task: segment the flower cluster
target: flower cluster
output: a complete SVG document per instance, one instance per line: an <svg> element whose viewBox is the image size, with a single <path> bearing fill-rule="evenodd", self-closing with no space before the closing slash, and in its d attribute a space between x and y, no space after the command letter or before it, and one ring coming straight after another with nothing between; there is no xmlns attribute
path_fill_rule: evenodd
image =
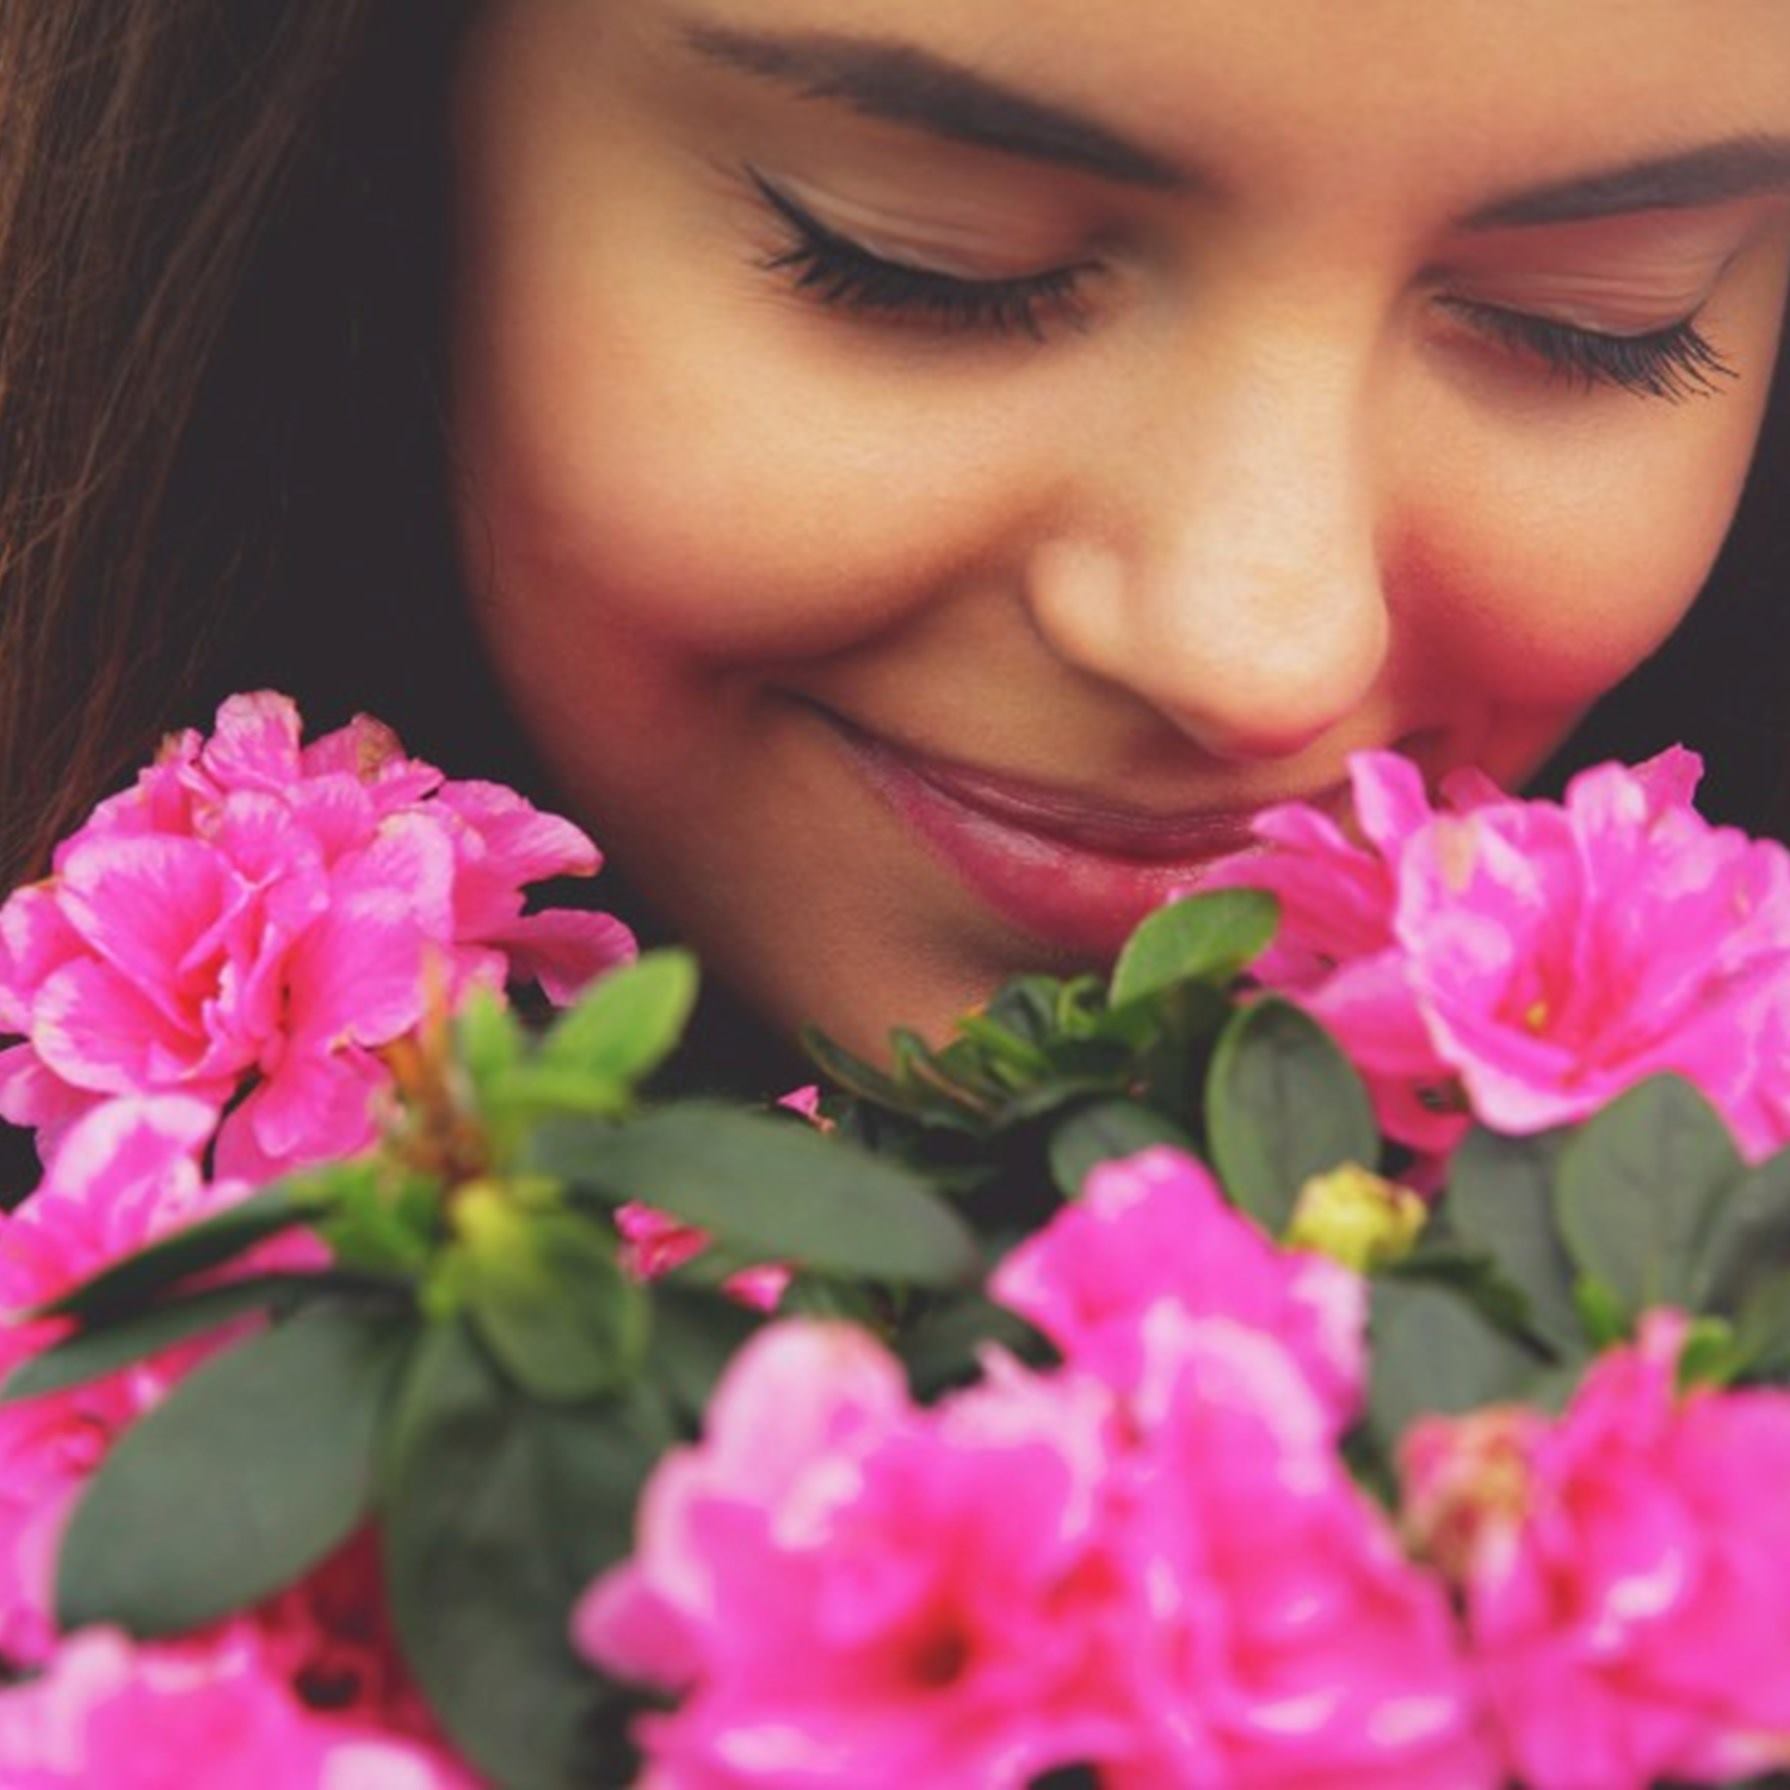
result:
<svg viewBox="0 0 1790 1790"><path fill-rule="evenodd" d="M1092 1762L1111 1785L1492 1785L1496 1777L1440 1585L1402 1557L1390 1526L1349 1480L1334 1445L1359 1399L1364 1350L1361 1282L1334 1262L1277 1249L1227 1206L1198 1163L1164 1149L1095 1171L1079 1204L1010 1258L991 1290L1037 1322L1063 1351L1062 1368L1038 1374L993 1354L984 1381L929 1408L913 1404L897 1362L863 1332L811 1322L773 1326L735 1362L712 1405L704 1442L667 1458L646 1492L637 1556L593 1587L577 1618L580 1643L604 1668L684 1695L679 1711L643 1723L643 1738L664 1786L1022 1786L1054 1768Z"/></svg>
<svg viewBox="0 0 1790 1790"><path fill-rule="evenodd" d="M1391 753L1360 753L1350 762L1357 839L1318 809L1291 803L1257 817L1261 849L1218 867L1206 885L1268 888L1283 904L1281 932L1253 971L1266 986L1297 1001L1330 1029L1367 1080L1387 1135L1422 1151L1446 1152L1475 1117L1496 1130L1521 1135L1586 1118L1644 1077L1671 1069L1693 1081L1721 1110L1751 1157L1790 1141L1790 851L1703 820L1690 805L1702 768L1696 756L1678 747L1635 769L1607 763L1575 777L1560 804L1506 797L1477 773L1451 777L1434 807L1412 763Z"/></svg>
<svg viewBox="0 0 1790 1790"><path fill-rule="evenodd" d="M556 1002L634 952L627 929L601 913L525 912L525 883L597 870L599 855L580 831L496 784L447 781L367 717L306 746L291 702L266 693L227 701L210 736L177 735L130 789L104 803L57 852L49 879L14 893L0 911L0 1028L22 1040L0 1054L0 1114L36 1128L47 1171L35 1193L0 1221L0 1367L9 1370L63 1337L67 1320L21 1318L171 1230L234 1205L280 1170L354 1154L370 1142L389 1073L378 1053L475 988L533 980ZM71 1508L116 1439L200 1362L259 1321L248 1319L94 1380L0 1408L0 1662L42 1675L0 1695L0 1780L12 1790L103 1784L123 1790L232 1790L249 1781L308 1790L461 1790L473 1782L443 1748L385 1633L376 1569L366 1539L267 1606L180 1642L138 1645L110 1629L59 1637L54 1616L55 1559ZM232 1265L230 1275L316 1269L329 1254L302 1231L267 1243Z"/></svg>
<svg viewBox="0 0 1790 1790"><path fill-rule="evenodd" d="M1602 1357L1558 1420L1515 1406L1418 1423L1403 1443L1404 1522L1417 1548L1449 1573L1463 1595L1475 1667L1506 1749L1508 1770L1532 1790L1623 1790L1664 1780L1726 1784L1790 1767L1790 1509L1780 1491L1790 1473L1790 1396L1776 1390L1679 1390L1678 1379L1688 1325L1682 1314L1661 1309L1645 1319L1636 1342Z"/></svg>
<svg viewBox="0 0 1790 1790"><path fill-rule="evenodd" d="M580 830L495 784L452 780L405 753L389 730L364 716L306 746L292 702L263 692L226 701L211 736L175 735L131 789L107 801L58 849L49 879L14 893L0 912L0 1029L23 1040L0 1055L0 1116L53 1137L83 1111L121 1097L175 1092L205 1103L220 1122L216 1145L219 1172L261 1182L282 1168L354 1154L372 1138L374 1101L390 1080L376 1052L417 1028L432 997L450 1007L469 987L535 979L558 1002L634 950L630 933L608 915L564 911L525 914L523 885L553 876L594 874L600 856Z"/></svg>

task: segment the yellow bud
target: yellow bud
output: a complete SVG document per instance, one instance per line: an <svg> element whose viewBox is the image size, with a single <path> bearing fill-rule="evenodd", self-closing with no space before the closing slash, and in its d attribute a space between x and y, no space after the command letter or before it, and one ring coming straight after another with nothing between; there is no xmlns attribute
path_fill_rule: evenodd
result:
<svg viewBox="0 0 1790 1790"><path fill-rule="evenodd" d="M1400 1261L1411 1252L1428 1218L1428 1206L1418 1193L1358 1166L1350 1164L1307 1180L1300 1192L1285 1239L1290 1247L1322 1252L1363 1274Z"/></svg>

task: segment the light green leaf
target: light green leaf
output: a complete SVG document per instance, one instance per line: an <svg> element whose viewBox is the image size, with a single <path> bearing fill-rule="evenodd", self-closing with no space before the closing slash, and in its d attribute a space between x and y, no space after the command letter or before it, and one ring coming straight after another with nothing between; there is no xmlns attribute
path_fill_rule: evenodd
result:
<svg viewBox="0 0 1790 1790"><path fill-rule="evenodd" d="M1122 950L1114 970L1109 999L1114 1009L1157 995L1188 980L1227 984L1266 948L1278 926L1279 904L1272 895L1259 890L1230 889L1188 896L1156 911L1140 924Z"/></svg>
<svg viewBox="0 0 1790 1790"><path fill-rule="evenodd" d="M681 1039L697 998L699 978L695 957L682 950L662 950L645 953L636 962L606 973L557 1023L540 1046L541 1063L557 1069L575 1071L604 1082L633 1086L661 1064Z"/></svg>
<svg viewBox="0 0 1790 1790"><path fill-rule="evenodd" d="M518 1214L512 1236L503 1248L473 1248L457 1282L470 1314L492 1352L526 1391L548 1402L589 1400L617 1391L635 1376L644 1357L647 1335L646 1295L620 1271L614 1233L573 1212Z"/></svg>

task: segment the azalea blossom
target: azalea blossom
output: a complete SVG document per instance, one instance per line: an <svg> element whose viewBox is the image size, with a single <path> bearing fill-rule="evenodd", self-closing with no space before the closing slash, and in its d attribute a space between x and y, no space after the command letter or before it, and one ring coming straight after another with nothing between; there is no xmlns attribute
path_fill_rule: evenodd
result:
<svg viewBox="0 0 1790 1790"><path fill-rule="evenodd" d="M1359 1274L1324 1255L1281 1248L1226 1201L1206 1167L1181 1150L1158 1146L1093 1169L1079 1198L1065 1206L1045 1229L1014 1248L989 1279L990 1295L1040 1328L1073 1363L1128 1391L1143 1370L1143 1322L1159 1301L1166 1301L1194 1315L1229 1317L1271 1334L1292 1354L1340 1433L1359 1411L1366 1366L1366 1284Z"/></svg>
<svg viewBox="0 0 1790 1790"><path fill-rule="evenodd" d="M592 976L632 954L632 935L605 914L524 912L524 885L551 876L593 874L601 859L581 831L495 784L447 781L366 717L304 746L297 711L286 698L262 692L224 703L212 735L177 734L132 788L108 800L56 852L50 879L15 893L0 910L0 1025L24 1040L0 1055L0 1115L53 1136L82 1111L120 1096L176 1092L207 1103L223 1122L217 1145L220 1172L260 1181L288 1167L350 1155L371 1141L376 1101L390 1080L377 1052L419 1024L435 984L450 1005L472 987L536 978L551 999L566 1001Z"/></svg>
<svg viewBox="0 0 1790 1790"><path fill-rule="evenodd" d="M309 1705L254 1625L243 1621L196 1640L137 1645L117 1629L86 1629L65 1643L40 1678L0 1691L0 1780L10 1790L95 1790L330 1790L477 1790L477 1781L437 1742L390 1730L354 1711Z"/></svg>
<svg viewBox="0 0 1790 1790"><path fill-rule="evenodd" d="M1672 1070L1689 1078L1722 1110L1749 1156L1762 1157L1790 1136L1790 923L1790 851L1705 822L1690 805L1702 765L1680 748L1636 768L1603 764L1574 778L1561 803L1503 798L1480 777L1445 782L1440 807L1431 807L1414 766L1390 753L1358 753L1350 765L1360 844L1317 811L1295 804L1267 811L1256 825L1267 850L1219 867L1208 884L1268 887L1283 904L1281 936L1255 967L1260 982L1302 1005L1333 1032L1364 1076L1387 1134L1422 1151L1451 1149L1473 1115L1497 1130L1523 1135L1585 1118L1646 1076Z"/></svg>
<svg viewBox="0 0 1790 1790"><path fill-rule="evenodd" d="M1333 1420L1290 1351L1272 1335L1229 1317L1196 1316L1164 1300L1144 1320L1144 1369L1129 1410L1136 1446L1119 1470L1110 1536L1129 1604L1124 1655L1140 1720L1134 1758L1116 1761L1103 1780L1114 1790L1223 1786L1228 1790L1435 1790L1492 1790L1502 1781L1442 1584L1407 1561L1388 1520L1352 1482L1334 1446Z"/></svg>
<svg viewBox="0 0 1790 1790"><path fill-rule="evenodd" d="M1654 1312L1642 1324L1638 1342L1602 1357L1558 1420L1516 1408L1420 1422L1402 1449L1405 1524L1415 1543L1453 1577L1464 1600L1473 1658L1511 1772L1531 1790L1641 1790L1659 1780L1723 1785L1790 1766L1790 1510L1781 1491L1790 1473L1790 1392L1677 1388L1678 1363L1689 1323L1680 1313Z"/></svg>
<svg viewBox="0 0 1790 1790"><path fill-rule="evenodd" d="M640 1724L658 1787L848 1785L855 1790L1019 1790L1048 1769L1124 1749L1127 1735L1111 1668L1119 1656L1104 1550L1101 1491L1110 1439L1110 1399L1095 1382L1013 1377L927 1413L910 1405L898 1364L866 1335L843 1326L792 1322L760 1333L728 1370L711 1406L704 1443L669 1455L653 1475L641 1508L639 1553L595 1585L577 1612L575 1635L587 1655L610 1672L688 1693L679 1711Z"/></svg>

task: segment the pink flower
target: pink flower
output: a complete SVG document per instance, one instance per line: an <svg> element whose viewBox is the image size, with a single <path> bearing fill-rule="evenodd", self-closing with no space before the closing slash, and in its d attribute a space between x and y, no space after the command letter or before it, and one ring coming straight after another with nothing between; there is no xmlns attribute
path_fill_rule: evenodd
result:
<svg viewBox="0 0 1790 1790"><path fill-rule="evenodd" d="M258 1790L474 1790L473 1780L439 1748L343 1715L311 1709L275 1668L252 1627L237 1625L198 1641L137 1645L117 1630L87 1629L62 1646L43 1677L0 1692L0 1782L16 1790L240 1790L252 1784Z"/></svg>
<svg viewBox="0 0 1790 1790"><path fill-rule="evenodd" d="M999 1266L989 1282L990 1295L1039 1327L1072 1363L1127 1391L1142 1373L1144 1321L1159 1302L1171 1302L1193 1316L1225 1316L1267 1332L1287 1347L1328 1412L1334 1432L1343 1430L1359 1410L1365 1372L1366 1288L1361 1276L1322 1255L1281 1249L1226 1202L1205 1166L1180 1151L1159 1146L1093 1170L1080 1197L1064 1207L1043 1231L1018 1246Z"/></svg>
<svg viewBox="0 0 1790 1790"><path fill-rule="evenodd" d="M1635 769L1606 764L1573 779L1563 804L1504 798L1479 777L1446 781L1442 809L1431 809L1414 766L1390 753L1359 754L1350 761L1360 845L1320 812L1294 804L1262 815L1257 829L1268 849L1221 866L1208 884L1269 887L1283 902L1282 934L1256 967L1263 984L1299 1002L1334 1033L1366 1080L1387 1133L1421 1151L1449 1150L1474 1116L1496 1129L1521 1135L1584 1118L1645 1077L1668 1069L1689 1077L1725 1113L1749 1155L1760 1157L1790 1137L1790 1074L1775 1041L1790 1036L1790 852L1703 821L1689 805L1702 767L1694 755L1677 748Z"/></svg>
<svg viewBox="0 0 1790 1790"><path fill-rule="evenodd" d="M446 782L434 768L406 758L390 731L365 718L304 747L297 711L287 699L266 692L225 702L212 737L177 735L131 789L105 802L56 853L53 875L0 907L0 1024L25 1041L0 1055L0 1114L53 1135L83 1111L121 1095L178 1092L208 1103L219 1118L246 1091L218 1135L221 1171L260 1181L288 1167L353 1153L372 1140L376 1103L390 1080L377 1052L416 1028L434 986L450 1004L470 987L536 977L556 1001L633 952L627 929L604 914L524 913L524 884L551 876L592 874L600 858L583 833L494 784Z"/></svg>
<svg viewBox="0 0 1790 1790"><path fill-rule="evenodd" d="M834 1785L873 1790L924 1783L931 1790L1017 1790L1042 1771L1123 1748L1127 1733L1110 1671L1119 1654L1101 1545L1100 1492L1110 1440L1110 1396L1092 1381L1011 1374L928 1413L910 1406L898 1364L865 1335L839 1326L788 1323L761 1333L729 1369L711 1407L706 1441L668 1457L648 1483L637 1556L592 1587L574 1625L581 1650L607 1670L687 1693L677 1714L645 1720L640 1735L665 1786Z"/></svg>
<svg viewBox="0 0 1790 1790"><path fill-rule="evenodd" d="M161 1234L229 1205L249 1190L240 1183L205 1184L195 1159L214 1123L211 1109L202 1102L169 1096L145 1100L119 1099L84 1117L61 1140L42 1187L16 1212L0 1218L0 1309L10 1320L0 1329L0 1371L9 1371L64 1333L62 1322L20 1322L16 1314L55 1297ZM53 1583L56 1551L72 1504L118 1434L163 1397L172 1384L217 1345L212 1339L173 1349L93 1382L0 1409L0 1655L19 1664L46 1658L54 1638ZM324 1259L321 1245L304 1235L267 1244L247 1264L256 1271L309 1268Z"/></svg>
<svg viewBox="0 0 1790 1790"><path fill-rule="evenodd" d="M1790 852L1705 822L1683 803L1664 803L1646 777L1609 764L1575 778L1563 805L1508 803L1430 825L1408 848L1402 866L1397 926L1411 988L1438 1051L1458 1071L1475 1113L1495 1129L1523 1134L1586 1118L1642 1078L1669 1069L1690 1078L1724 1112L1750 1155L1763 1156L1785 1139L1760 1097L1762 1087L1784 1085L1785 1066L1760 1054L1761 1031L1790 995Z"/></svg>
<svg viewBox="0 0 1790 1790"><path fill-rule="evenodd" d="M1113 1529L1127 1595L1126 1660L1141 1721L1135 1752L1102 1780L1120 1790L1224 1785L1229 1790L1433 1790L1489 1790L1500 1781L1441 1584L1407 1562L1382 1514L1355 1487L1334 1448L1333 1421L1290 1352L1271 1335L1227 1317L1199 1317L1164 1301L1144 1321L1144 1373L1130 1409L1139 1444L1123 1475L1124 1508Z"/></svg>
<svg viewBox="0 0 1790 1790"><path fill-rule="evenodd" d="M710 1232L638 1202L628 1202L617 1208L614 1219L622 1240L620 1258L624 1271L643 1283L659 1279L703 1254L714 1243ZM784 1264L749 1265L727 1276L721 1283L722 1292L739 1304L767 1314L776 1310L793 1278L793 1271Z"/></svg>
<svg viewBox="0 0 1790 1790"><path fill-rule="evenodd" d="M1790 1473L1790 1394L1775 1390L1677 1391L1677 1364L1687 1323L1678 1313L1652 1313L1636 1344L1603 1357L1559 1420L1512 1409L1414 1425L1402 1449L1405 1521L1411 1535L1455 1580L1464 1599L1473 1652L1511 1771L1533 1790L1638 1790L1660 1779L1721 1784L1790 1765L1790 1508L1781 1491Z"/></svg>

